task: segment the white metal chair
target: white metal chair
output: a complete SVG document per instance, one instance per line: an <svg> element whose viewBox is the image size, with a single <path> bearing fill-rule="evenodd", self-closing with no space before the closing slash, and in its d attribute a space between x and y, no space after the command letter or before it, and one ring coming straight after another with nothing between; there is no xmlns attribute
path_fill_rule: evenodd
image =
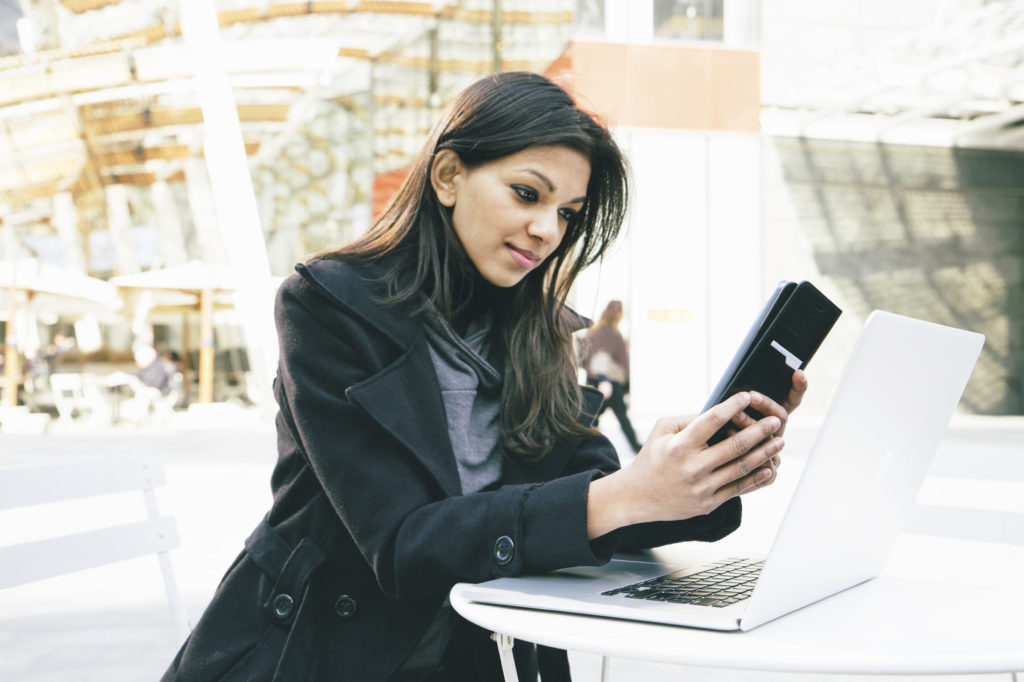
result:
<svg viewBox="0 0 1024 682"><path fill-rule="evenodd" d="M84 385L81 374L75 373L54 373L49 378L49 382L54 404L57 410L59 419L63 422L69 422L73 419L81 416L87 412L89 408L84 392Z"/></svg>
<svg viewBox="0 0 1024 682"><path fill-rule="evenodd" d="M58 413L58 424L67 425L77 420L93 423L109 423L111 416L110 405L101 392L93 377L79 373L54 373L48 378L54 405Z"/></svg>
<svg viewBox="0 0 1024 682"><path fill-rule="evenodd" d="M142 456L114 460L68 463L64 464L0 469L0 511L132 491L140 491L145 499L147 519L131 523L112 523L99 528L56 537L47 537L0 547L0 589L6 588L152 554L158 559L177 635L183 640L190 630L186 609L173 574L168 552L180 544L174 518L160 516L154 489L165 483L162 460Z"/></svg>

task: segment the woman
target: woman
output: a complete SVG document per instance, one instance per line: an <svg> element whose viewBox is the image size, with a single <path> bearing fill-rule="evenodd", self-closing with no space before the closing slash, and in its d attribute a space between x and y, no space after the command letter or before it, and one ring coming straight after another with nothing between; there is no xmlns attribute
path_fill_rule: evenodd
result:
<svg viewBox="0 0 1024 682"><path fill-rule="evenodd" d="M618 326L623 316L622 301L612 300L607 304L598 321L587 334L582 361L587 375L587 383L598 389L604 398L597 417L603 413L606 407L611 407L623 433L634 453L638 453L642 446L637 437L628 415L625 399L629 389L629 357L628 348Z"/></svg>
<svg viewBox="0 0 1024 682"><path fill-rule="evenodd" d="M501 680L496 650L485 632L460 619L445 602L453 583L606 561L613 551L688 539L715 540L739 524L739 494L770 483L775 477L782 425L807 386L799 381L784 407L744 393L693 420L673 418L659 424L633 466L619 471L613 447L592 426L599 396L576 385L571 336L582 322L562 305L579 269L601 255L620 227L626 202L626 164L607 131L574 106L564 91L539 75L512 73L485 78L461 93L435 128L395 200L363 238L304 264L280 288L275 306L281 353L276 385L279 459L272 476L273 505L223 579L206 611L165 675L166 680ZM522 679L543 668L546 681L569 678L564 653L519 646ZM707 437L731 419L738 432L720 446L705 447ZM752 401L769 416L754 424L741 410Z"/></svg>

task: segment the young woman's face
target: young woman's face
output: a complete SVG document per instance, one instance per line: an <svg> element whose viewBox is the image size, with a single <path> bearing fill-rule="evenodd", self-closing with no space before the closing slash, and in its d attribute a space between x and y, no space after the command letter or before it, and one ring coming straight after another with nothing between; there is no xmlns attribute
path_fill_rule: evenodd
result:
<svg viewBox="0 0 1024 682"><path fill-rule="evenodd" d="M441 203L452 208L452 219L455 231L472 262L483 277L495 286L508 287L516 284L555 251L564 236L568 224L581 209L586 196L591 168L588 158L579 152L562 146L533 147L469 170L462 166L451 151L447 161L455 166L448 183L434 185Z"/></svg>

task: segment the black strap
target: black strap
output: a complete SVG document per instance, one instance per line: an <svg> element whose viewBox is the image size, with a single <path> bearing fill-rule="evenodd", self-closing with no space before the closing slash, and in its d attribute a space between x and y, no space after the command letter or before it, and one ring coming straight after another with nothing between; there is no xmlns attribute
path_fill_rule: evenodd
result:
<svg viewBox="0 0 1024 682"><path fill-rule="evenodd" d="M292 549L269 524L265 517L245 541L245 548L248 554L262 571L269 577L276 581L279 577L291 553Z"/></svg>
<svg viewBox="0 0 1024 682"><path fill-rule="evenodd" d="M259 568L269 577L275 581L274 587L263 606L273 612L277 611L276 618L283 624L290 621L304 596L311 574L326 558L323 552L308 537L302 539L293 549L264 518L245 542L246 550ZM281 613L278 598L283 595L287 595L296 608L289 608L286 616Z"/></svg>

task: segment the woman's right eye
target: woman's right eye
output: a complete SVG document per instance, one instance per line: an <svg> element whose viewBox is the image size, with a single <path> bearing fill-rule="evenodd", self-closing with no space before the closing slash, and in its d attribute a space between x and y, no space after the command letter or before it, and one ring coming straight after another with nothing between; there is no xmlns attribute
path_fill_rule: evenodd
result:
<svg viewBox="0 0 1024 682"><path fill-rule="evenodd" d="M534 202L538 200L538 193L530 187L521 185L512 185L512 188L521 199L530 202Z"/></svg>

